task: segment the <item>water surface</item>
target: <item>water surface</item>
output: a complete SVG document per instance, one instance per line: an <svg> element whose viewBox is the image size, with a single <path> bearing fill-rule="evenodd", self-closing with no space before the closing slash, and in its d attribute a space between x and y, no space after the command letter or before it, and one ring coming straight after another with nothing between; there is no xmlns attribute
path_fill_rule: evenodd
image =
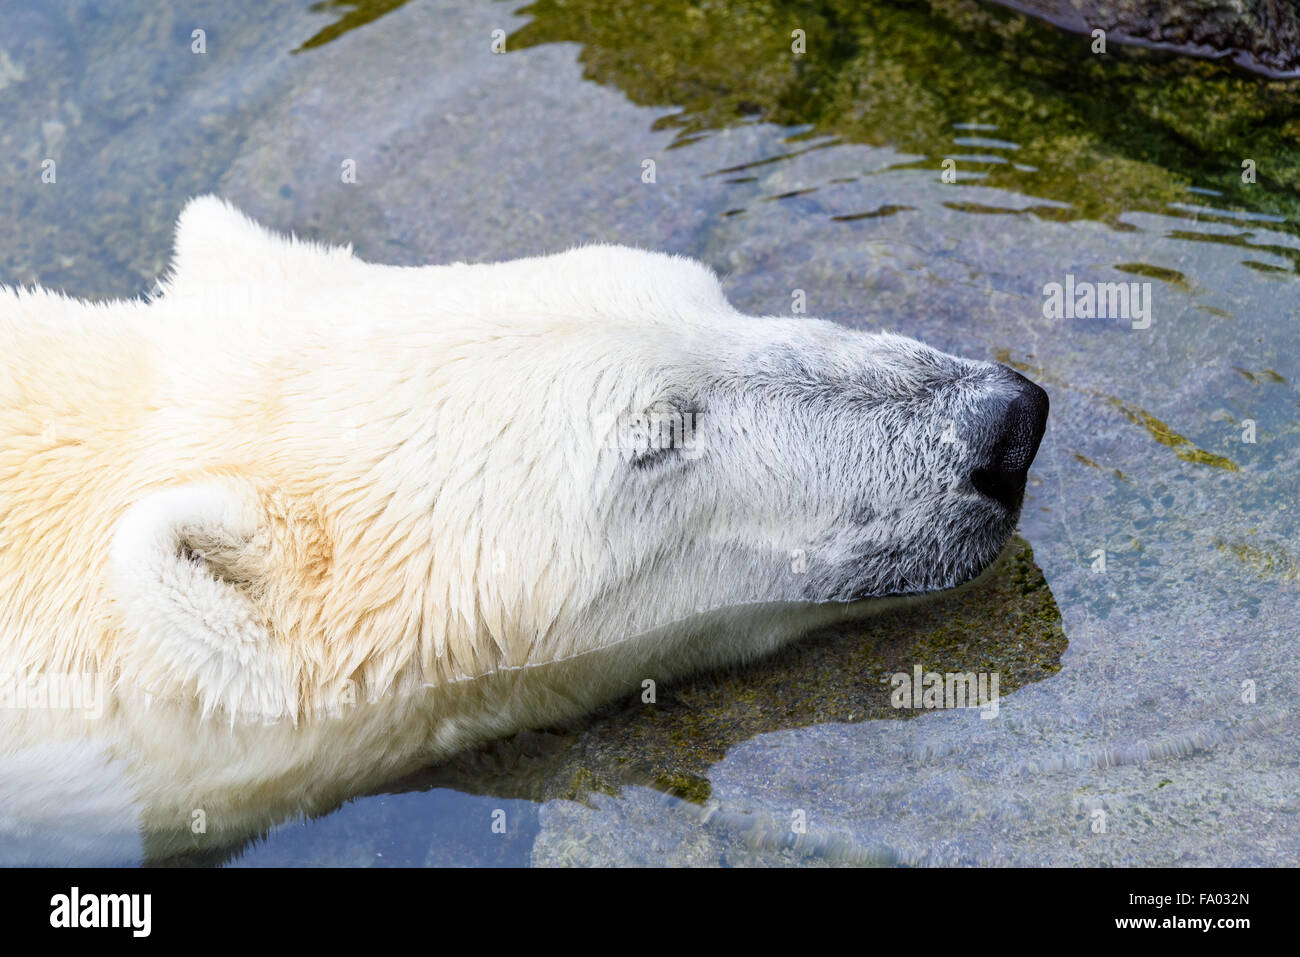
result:
<svg viewBox="0 0 1300 957"><path fill-rule="evenodd" d="M172 222L187 196L215 190L270 226L354 247L364 259L405 264L514 258L599 239L682 253L713 265L739 309L789 314L794 290L804 290L809 312L865 329L892 328L956 353L1011 362L1050 390L1053 417L1031 476L1018 544L998 577L943 603L799 646L757 669L675 686L653 714L620 702L582 726L523 735L229 852L236 864L760 863L1293 864L1299 859L1293 657L1297 627L1297 268L1300 263L1300 87L1169 54L1117 47L1101 59L1081 40L994 7L965 2L745 3L495 2L68 4L40 8L0 1L0 211L11 226L0 248L0 283L37 282L93 298L143 293L167 266ZM889 721L879 708L880 674L913 659L966 671L992 665L1017 677L995 721L956 711ZM1067 279L1151 283L1152 324L1044 318L1044 287ZM358 183L340 183L340 163L356 160ZM57 161L57 184L40 183L41 162ZM206 30L206 54L191 53L192 30ZM805 812L807 834L790 835L792 812ZM804 30L806 53L791 53L792 31Z"/></svg>

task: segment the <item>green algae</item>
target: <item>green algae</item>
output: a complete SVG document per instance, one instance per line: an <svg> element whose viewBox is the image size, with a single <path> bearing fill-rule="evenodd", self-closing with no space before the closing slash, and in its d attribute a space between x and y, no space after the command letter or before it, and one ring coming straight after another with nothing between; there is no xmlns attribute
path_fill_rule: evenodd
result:
<svg viewBox="0 0 1300 957"><path fill-rule="evenodd" d="M1235 371L1252 383L1261 384L1265 383L1274 384L1287 384L1287 380L1275 371L1271 369L1265 369L1255 372L1236 366L1231 366Z"/></svg>
<svg viewBox="0 0 1300 957"><path fill-rule="evenodd" d="M1195 447L1188 438L1176 432L1166 423L1140 408L1114 397L1108 397L1110 402L1124 414L1129 420L1141 426L1159 443L1168 447L1181 449L1177 454L1178 459L1196 464L1200 464L1235 472L1240 471L1239 466L1226 457Z"/></svg>
<svg viewBox="0 0 1300 957"><path fill-rule="evenodd" d="M1104 466L1089 458L1081 453L1076 452L1072 454L1076 461L1091 468L1102 470L1107 470L1108 467ZM1108 469L1121 481L1129 482L1128 478L1120 469L1112 467Z"/></svg>
<svg viewBox="0 0 1300 957"><path fill-rule="evenodd" d="M1084 41L1018 15L962 0L806 4L757 2L701 7L678 0L612 4L595 0L540 0L524 10L534 21L510 36L510 49L566 40L584 45L579 56L588 78L618 88L636 103L681 107L660 122L685 138L755 119L803 129L832 141L887 145L929 158L921 164L934 167L957 152L969 124L995 126L993 153L1012 152L1013 163L958 163L981 173L982 184L1057 201L1063 208L1037 207L1031 212L1058 219L1095 219L1115 223L1130 209L1171 214L1171 204L1187 200L1185 186L1212 187L1222 195L1214 203L1223 209L1295 214L1300 183L1300 154L1292 104L1300 82L1268 82L1221 65L1132 48L1094 57ZM1243 160L1254 159L1259 183L1242 183ZM806 35L807 53L793 54L791 35L796 28ZM1011 213L993 203L975 212Z"/></svg>
<svg viewBox="0 0 1300 957"><path fill-rule="evenodd" d="M1041 382L1064 388L1068 388L1089 396L1100 399L1117 409L1131 422L1141 427L1159 444L1177 450L1176 457L1192 464L1203 465L1231 472L1240 472L1240 467L1229 458L1197 447L1185 436L1177 432L1165 422L1138 406L1121 398L1091 389L1074 386L1053 375L1042 367L1013 358L1009 349L1004 348L997 351L995 355L997 361L1028 375L1032 375ZM1085 464L1096 465L1089 460L1084 460Z"/></svg>
<svg viewBox="0 0 1300 957"><path fill-rule="evenodd" d="M1092 219L1131 231L1121 217L1134 210L1184 217L1192 223L1268 216L1272 228L1296 233L1300 219L1300 121L1293 110L1300 80L1271 81L1217 62L1135 47L1113 47L1105 56L1092 54L1089 40L1006 9L973 0L757 0L707 5L675 0L539 0L518 10L532 20L507 38L506 52L552 43L576 42L586 78L621 91L637 105L678 108L657 121L684 145L720 129L759 121L791 127L791 151L764 159L769 163L842 142L890 145L914 157L893 168L933 168L952 156L983 185L1053 201L1024 211L990 203L959 206L972 214L1034 215L1057 220ZM399 7L402 0L326 0L311 9L340 17L305 42L302 49L320 46ZM1191 230L1198 240L1250 246L1249 239ZM1300 252L1284 247L1259 247L1300 267ZM1209 191L1215 208L1193 201Z"/></svg>
<svg viewBox="0 0 1300 957"><path fill-rule="evenodd" d="M350 31L365 25L405 5L409 0L343 0L322 0L311 5L309 9L318 13L341 13L340 18L316 33L293 52L300 52L326 44Z"/></svg>
<svg viewBox="0 0 1300 957"><path fill-rule="evenodd" d="M1186 278L1181 272L1174 270L1143 263L1118 263L1113 267L1119 271L1155 279L1186 289L1190 288Z"/></svg>
<svg viewBox="0 0 1300 957"><path fill-rule="evenodd" d="M1300 580L1300 565L1281 543L1264 541L1252 542L1226 542L1218 539L1214 544L1218 550L1234 555L1245 566L1260 578L1278 578L1291 581Z"/></svg>

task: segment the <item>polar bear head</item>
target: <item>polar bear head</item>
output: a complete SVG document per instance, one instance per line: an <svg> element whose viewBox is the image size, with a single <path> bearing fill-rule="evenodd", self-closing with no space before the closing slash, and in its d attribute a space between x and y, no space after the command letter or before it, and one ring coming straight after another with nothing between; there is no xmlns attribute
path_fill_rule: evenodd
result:
<svg viewBox="0 0 1300 957"><path fill-rule="evenodd" d="M164 376L146 431L151 471L115 535L113 577L142 680L155 684L182 673L209 709L301 714L351 683L373 698L400 686L427 688L589 659L548 680L595 686L636 678L651 663L670 669L747 657L795 636L817 611L956 586L988 566L1014 529L1029 466L1046 424L1044 391L1002 365L947 355L900 335L862 333L810 318L746 317L729 304L713 272L688 259L607 245L498 264L400 268L364 263L345 249L324 249L266 233L218 200L196 200L181 217L175 271L149 310Z"/></svg>

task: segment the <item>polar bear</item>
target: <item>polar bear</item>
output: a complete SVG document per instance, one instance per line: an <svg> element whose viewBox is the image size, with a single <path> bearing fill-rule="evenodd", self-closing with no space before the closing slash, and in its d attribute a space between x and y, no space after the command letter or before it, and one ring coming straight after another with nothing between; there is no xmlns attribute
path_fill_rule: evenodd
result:
<svg viewBox="0 0 1300 957"><path fill-rule="evenodd" d="M0 288L0 680L0 847L59 830L52 814L160 853L259 830L298 810L321 810L376 782L488 739L570 718L650 681L762 655L820 624L859 613L884 598L946 589L974 577L997 555L1015 527L1028 468L1043 433L1049 403L1042 389L997 363L955 358L898 335L859 333L822 320L744 316L730 305L712 271L685 258L605 245L498 264L393 267L263 230L224 201L203 196L181 212L171 273L150 300L89 303L48 291ZM79 676L99 689L98 707L23 706L51 676Z"/></svg>

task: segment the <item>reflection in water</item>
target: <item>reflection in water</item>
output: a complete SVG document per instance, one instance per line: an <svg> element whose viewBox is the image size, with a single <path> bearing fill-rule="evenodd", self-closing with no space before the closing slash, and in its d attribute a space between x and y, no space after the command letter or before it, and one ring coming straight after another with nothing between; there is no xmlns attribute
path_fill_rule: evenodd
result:
<svg viewBox="0 0 1300 957"><path fill-rule="evenodd" d="M567 728L522 733L414 774L374 793L395 794L445 788L507 801L587 800L592 793L617 794L627 786L649 787L690 804L701 805L710 798L709 769L735 745L763 733L827 723L916 717L926 711L894 708L889 676L914 671L996 675L1001 696L1058 672L1067 643L1057 605L1027 542L1015 537L996 564L975 581L938 596L901 603L854 626L841 626L808 638L750 666L657 688L656 702L620 701ZM194 864L239 855L237 847L187 859Z"/></svg>
<svg viewBox="0 0 1300 957"><path fill-rule="evenodd" d="M709 798L708 769L738 743L763 733L827 723L916 717L924 712L893 707L889 677L921 667L924 672L998 674L1001 695L1057 673L1067 642L1057 605L1027 542L1017 536L999 561L978 579L942 595L907 602L852 626L841 626L798 643L748 667L663 688L653 706L639 700L613 705L579 729L503 742L410 777L408 787L444 787L539 800L562 798L580 800L590 791L616 792L624 784L650 786L700 804Z"/></svg>
<svg viewBox="0 0 1300 957"><path fill-rule="evenodd" d="M580 59L589 78L618 88L637 103L683 107L663 122L676 126L683 138L757 118L830 138L817 146L848 142L888 145L925 157L904 167L937 168L946 157L956 160L959 181L1001 188L1059 203L1012 210L991 205L949 204L960 211L1098 220L1117 225L1126 212L1141 210L1197 220L1253 220L1295 233L1300 182L1300 126L1291 107L1300 81L1280 83L1242 75L1227 66L1142 50L1117 49L1104 59L1091 54L1085 42L1014 14L950 0L916 2L753 3L702 8L679 0L611 5L601 0L541 0L524 10L536 19L511 37L512 48L562 40L583 43ZM792 28L806 30L810 53L796 57L789 51ZM1259 182L1242 183L1242 161L1253 157ZM1191 189L1214 196L1214 206L1187 203ZM1299 264L1300 251L1263 247ZM1180 90L1177 98L1164 95L1172 84ZM1210 242L1231 240L1191 233Z"/></svg>
<svg viewBox="0 0 1300 957"><path fill-rule="evenodd" d="M1276 541L1259 538L1259 528L1250 528L1247 532L1253 540L1248 542L1216 542L1216 547L1237 557L1251 571L1261 577L1275 577L1292 581L1300 581L1300 563L1293 557L1284 544Z"/></svg>
<svg viewBox="0 0 1300 957"><path fill-rule="evenodd" d="M637 104L681 108L659 122L677 131L677 145L685 145L716 129L759 121L797 128L790 152L717 172L729 174L845 142L892 146L920 158L888 169L938 168L945 158L957 161L957 181L1009 190L1052 202L1015 209L983 204L948 204L957 211L1102 221L1128 231L1123 215L1138 210L1204 223L1253 222L1293 234L1300 232L1300 120L1293 111L1300 80L1271 81L1220 63L1132 47L1115 47L1104 57L1093 55L1087 41L1021 15L960 0L827 0L813 4L765 0L704 6L682 0L539 0L519 10L533 20L508 38L507 51L563 41L582 44L579 56L587 78L619 89ZM402 5L402 0L326 0L311 9L343 16L302 45L317 47ZM1231 236L1189 229L1180 238L1237 245L1276 254L1300 268L1300 248L1252 244L1249 231ZM805 31L807 53L794 55L791 37L794 29ZM834 217L842 221L884 214L863 211ZM1247 259L1245 265L1264 271L1284 268ZM1254 174L1242 175L1247 159Z"/></svg>

